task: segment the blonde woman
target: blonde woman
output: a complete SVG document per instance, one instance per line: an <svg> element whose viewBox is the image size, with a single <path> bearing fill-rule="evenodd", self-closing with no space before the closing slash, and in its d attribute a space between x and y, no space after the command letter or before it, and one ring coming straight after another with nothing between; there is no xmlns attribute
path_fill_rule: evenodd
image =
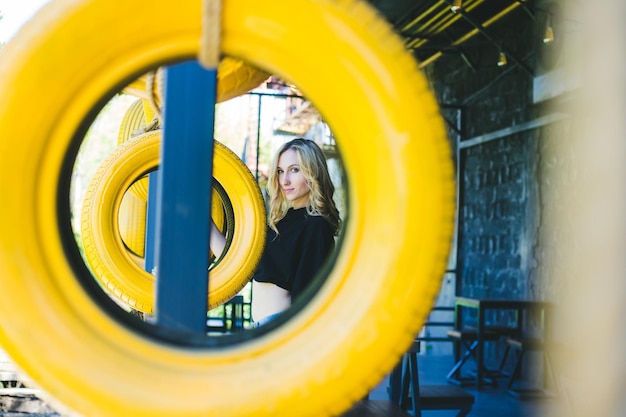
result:
<svg viewBox="0 0 626 417"><path fill-rule="evenodd" d="M283 144L277 152L270 168L267 190L269 197L269 213L267 237L264 251L252 281L252 318L257 326L264 324L277 316L289 307L293 301L305 290L334 249L334 238L339 228L339 214L333 200L334 189L323 152L314 141L298 138ZM213 226L211 236L211 246L215 253L221 253L224 247L224 238Z"/></svg>

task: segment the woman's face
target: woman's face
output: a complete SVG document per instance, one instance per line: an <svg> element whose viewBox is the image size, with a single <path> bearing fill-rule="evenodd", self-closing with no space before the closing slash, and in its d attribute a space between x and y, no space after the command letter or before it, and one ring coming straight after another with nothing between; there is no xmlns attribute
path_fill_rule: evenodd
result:
<svg viewBox="0 0 626 417"><path fill-rule="evenodd" d="M280 155L277 168L278 180L286 199L292 202L294 208L299 208L306 207L309 202L309 197L310 189L303 174L301 172L296 151L292 149L288 149Z"/></svg>

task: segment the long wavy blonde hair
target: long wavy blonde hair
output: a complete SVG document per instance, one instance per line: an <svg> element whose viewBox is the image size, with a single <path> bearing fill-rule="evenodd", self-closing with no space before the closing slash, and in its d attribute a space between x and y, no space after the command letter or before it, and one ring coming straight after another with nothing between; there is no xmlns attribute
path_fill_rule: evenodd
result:
<svg viewBox="0 0 626 417"><path fill-rule="evenodd" d="M291 206L291 202L287 200L280 186L278 174L278 162L281 155L290 148L296 152L300 169L310 189L309 200L306 210L309 215L322 216L333 226L334 234L338 231L340 222L339 213L333 200L335 188L330 178L325 157L321 149L314 141L301 138L297 138L283 144L279 149L274 157L269 173L267 188L269 199L269 226L278 234L276 223L283 218Z"/></svg>

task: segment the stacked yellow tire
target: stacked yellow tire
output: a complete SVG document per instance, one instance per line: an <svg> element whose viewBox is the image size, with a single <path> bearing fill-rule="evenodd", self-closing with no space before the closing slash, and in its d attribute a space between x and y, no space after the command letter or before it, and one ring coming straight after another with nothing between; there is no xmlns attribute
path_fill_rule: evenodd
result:
<svg viewBox="0 0 626 417"><path fill-rule="evenodd" d="M78 253L69 224L69 187L71 168L80 140L100 104L148 69L198 55L201 0L184 0L173 5L170 0L58 0L47 5L3 51L0 67L0 193L3 197L0 220L0 342L32 380L41 387L58 407L86 416L337 416L382 380L412 341L434 301L447 258L453 218L453 176L448 146L436 103L416 65L388 25L363 2L318 0L256 2L251 0L224 0L222 23L222 52L296 84L321 112L336 136L347 178L349 196L346 222L337 254L314 289L272 326L246 331L242 337L185 337L114 312L96 290L90 273Z"/></svg>

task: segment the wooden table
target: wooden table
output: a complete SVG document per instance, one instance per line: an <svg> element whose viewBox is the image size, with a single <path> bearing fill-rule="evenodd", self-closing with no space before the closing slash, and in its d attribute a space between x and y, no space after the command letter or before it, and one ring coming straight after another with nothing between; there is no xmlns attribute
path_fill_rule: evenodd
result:
<svg viewBox="0 0 626 417"><path fill-rule="evenodd" d="M470 412L474 403L474 396L460 388L448 385L421 385L419 381L418 356L421 342L417 339L390 375L389 396L390 401L405 410L412 409L414 417L421 417L424 410L458 410L457 417L466 417Z"/></svg>
<svg viewBox="0 0 626 417"><path fill-rule="evenodd" d="M476 356L477 365L476 376L476 383L478 388L482 388L484 367L484 359L485 331L496 328L503 332L507 330L522 335L526 330L524 320L527 312L534 312L541 315L541 325L542 337L545 338L550 334L550 323L549 319L552 307L552 303L543 301L527 300L517 300L486 298L478 298L456 297L454 306L455 324L455 330L461 330L464 325L463 318L463 314L468 310L476 310L476 316L477 339ZM514 310L515 314L515 321L514 326L507 326L503 329L500 325L493 323L486 324L486 315L489 310Z"/></svg>

